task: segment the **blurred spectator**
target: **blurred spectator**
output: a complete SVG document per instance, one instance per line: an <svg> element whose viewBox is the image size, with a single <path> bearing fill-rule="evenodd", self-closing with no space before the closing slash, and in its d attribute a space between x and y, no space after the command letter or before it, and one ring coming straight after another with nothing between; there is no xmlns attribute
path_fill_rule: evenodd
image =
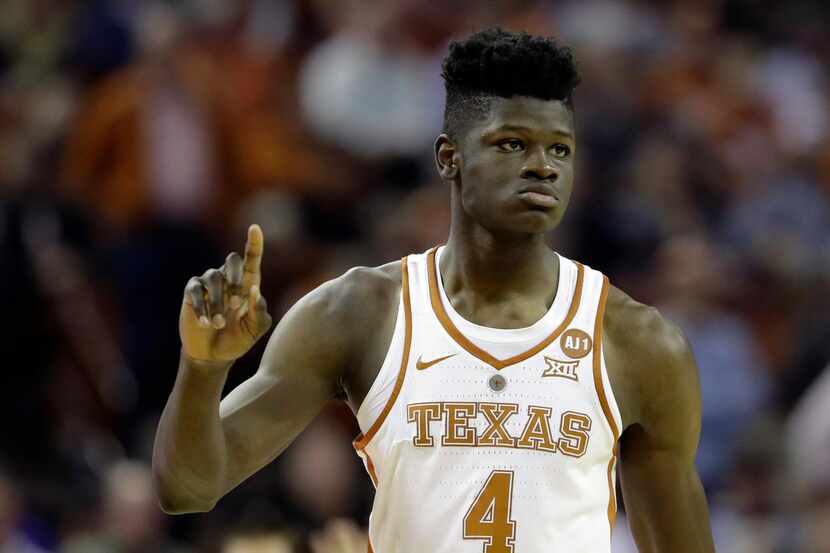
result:
<svg viewBox="0 0 830 553"><path fill-rule="evenodd" d="M712 494L713 508L710 514L717 551L737 552L768 552L789 551L797 536L797 527L789 514L792 508L793 497L786 481L785 459L778 453L781 446L780 437L784 433L780 421L759 419L743 428L741 436L735 438L733 444L734 460L728 473L724 474L724 484L720 490Z"/></svg>
<svg viewBox="0 0 830 553"><path fill-rule="evenodd" d="M8 475L0 470L0 553L46 553L26 536L21 527L23 512L23 506L18 493Z"/></svg>
<svg viewBox="0 0 830 553"><path fill-rule="evenodd" d="M830 365L820 376L815 380L795 407L787 425L787 446L789 465L789 475L794 488L793 493L797 508L802 515L802 525L804 544L802 551L806 553L817 553L830 550L830 475L827 470L830 465L830 413L828 413L828 398L830 398Z"/></svg>
<svg viewBox="0 0 830 553"><path fill-rule="evenodd" d="M156 4L141 14L139 41L143 48L143 60L108 78L94 90L77 123L77 128L68 144L65 182L90 206L101 212L109 226L128 228L155 214L177 220L199 220L210 215L215 206L218 182L215 146L217 140L211 118L212 105L203 69L179 33L184 23L172 9Z"/></svg>
<svg viewBox="0 0 830 553"><path fill-rule="evenodd" d="M352 521L344 519L334 519L324 529L312 535L311 542L311 547L312 553L362 553L367 550L368 541L367 532L357 527Z"/></svg>
<svg viewBox="0 0 830 553"><path fill-rule="evenodd" d="M256 535L231 536L225 542L222 549L222 553L293 553L294 549L293 545L289 539L282 535L264 534Z"/></svg>
<svg viewBox="0 0 830 553"><path fill-rule="evenodd" d="M310 528L322 527L330 518L355 516L354 508L360 504L364 488L361 483L363 471L356 460L349 441L357 433L347 432L345 427L334 418L336 411L331 409L328 414L318 418L297 440L280 464L281 487L286 494L282 499L286 516L298 525L306 522Z"/></svg>
<svg viewBox="0 0 830 553"><path fill-rule="evenodd" d="M153 219L192 222L219 229L235 212L235 207L253 192L269 186L302 193L319 186L337 186L331 166L324 171L307 138L293 114L289 87L274 88L291 74L291 61L281 56L280 41L263 40L260 16L289 26L290 10L268 10L243 2L205 16L201 26L163 3L151 3L140 12L138 36L142 56L124 70L117 72L92 90L67 149L64 180L72 193L102 212L107 224L126 229Z"/></svg>
<svg viewBox="0 0 830 553"><path fill-rule="evenodd" d="M221 528L214 530L221 545L221 553L295 553L299 545L299 540L296 532L287 527L279 514L270 503L266 502L261 498L246 505L244 511L240 513L235 513L234 519Z"/></svg>
<svg viewBox="0 0 830 553"><path fill-rule="evenodd" d="M371 158L382 156L416 157L427 151L442 120L442 93L439 67L427 54L414 48L380 43L376 38L347 29L317 47L309 56L301 78L301 91L304 111L313 129L322 136L353 154ZM392 2L382 2L379 10L393 10L396 4Z"/></svg>
<svg viewBox="0 0 830 553"><path fill-rule="evenodd" d="M772 112L778 145L786 152L793 154L808 153L820 144L827 135L829 121L826 102L826 73L819 62L814 56L795 47L771 49L758 64L755 80L761 92L762 97Z"/></svg>
<svg viewBox="0 0 830 553"><path fill-rule="evenodd" d="M801 550L804 553L820 553L830 550L830 486L826 485L812 490L803 508L804 545Z"/></svg>
<svg viewBox="0 0 830 553"><path fill-rule="evenodd" d="M703 409L702 426L697 466L702 480L709 493L715 492L724 484L723 479L730 474L736 446L743 442L743 436L755 419L769 392L767 373L751 331L743 321L719 306L716 301L728 290L724 288L731 280L729 267L719 260L712 249L701 236L685 235L667 241L658 255L656 269L662 283L658 305L669 319L678 324L687 336L699 367Z"/></svg>
<svg viewBox="0 0 830 553"><path fill-rule="evenodd" d="M129 461L121 461L110 467L105 476L105 489L101 515L100 528L91 534L74 536L68 539L63 549L63 553L142 553L150 551L162 553L188 553L188 549L172 542L167 536L165 530L165 519L158 505L149 468L145 463Z"/></svg>
<svg viewBox="0 0 830 553"><path fill-rule="evenodd" d="M806 391L800 401L794 408L787 425L787 448L790 465L791 478L799 497L809 500L820 495L822 490L830 487L830 475L827 470L830 465L830 400L830 366L828 366Z"/></svg>
<svg viewBox="0 0 830 553"><path fill-rule="evenodd" d="M796 280L800 277L812 277L812 272L821 268L821 254L830 234L830 208L814 182L796 174L782 174L769 181L756 183L753 191L745 195L728 215L726 231L730 244L748 261L758 265L787 281Z"/></svg>

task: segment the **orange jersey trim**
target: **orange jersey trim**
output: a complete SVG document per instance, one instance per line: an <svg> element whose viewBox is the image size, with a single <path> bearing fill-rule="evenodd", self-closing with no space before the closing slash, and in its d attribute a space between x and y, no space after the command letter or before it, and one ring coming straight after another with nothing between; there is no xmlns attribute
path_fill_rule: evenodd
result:
<svg viewBox="0 0 830 553"><path fill-rule="evenodd" d="M365 455L366 461L367 471L368 471L373 484L377 489L378 483L378 478L376 472L375 467L370 455L363 449L363 454Z"/></svg>
<svg viewBox="0 0 830 553"><path fill-rule="evenodd" d="M612 532L615 525L617 509L616 498L616 489L614 485L613 475L618 455L618 446L615 444L611 458L609 460L607 473L609 493L608 516L610 528Z"/></svg>
<svg viewBox="0 0 830 553"><path fill-rule="evenodd" d="M608 278L603 275L603 283L595 322L594 335L594 344L593 373L595 387L603 413L612 432L613 438L612 454L608 464L608 477L609 499L607 512L610 526L612 530L615 523L617 509L616 498L616 491L613 480L613 473L618 453L618 441L620 433L611 411L602 377L602 342L603 324L609 286Z"/></svg>
<svg viewBox="0 0 830 553"><path fill-rule="evenodd" d="M506 359L498 359L472 342L458 330L448 315L442 303L437 282L438 271L435 258L436 248L432 248L428 254L428 276L431 302L432 308L439 321L449 335L463 348L474 356L499 370L525 360L540 352L552 343L569 326L576 314L580 304L582 293L584 274L584 266L576 262L578 270L576 286L569 310L563 322L549 336L527 351Z"/></svg>
<svg viewBox="0 0 830 553"><path fill-rule="evenodd" d="M365 435L361 434L354 440L353 445L357 450L364 450L381 426L391 410L401 390L404 380L409 359L412 339L412 322L411 301L410 297L407 258L405 257L401 260L402 282L402 297L404 309L405 325L405 337L402 357L396 381L391 395L380 414L368 430ZM375 483L377 486L377 477L373 476Z"/></svg>

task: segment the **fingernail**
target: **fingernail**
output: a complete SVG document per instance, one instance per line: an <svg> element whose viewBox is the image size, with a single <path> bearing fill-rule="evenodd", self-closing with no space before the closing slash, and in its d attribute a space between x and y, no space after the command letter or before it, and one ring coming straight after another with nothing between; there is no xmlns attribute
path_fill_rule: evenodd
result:
<svg viewBox="0 0 830 553"><path fill-rule="evenodd" d="M244 303L243 303L241 308L236 313L236 319L237 321L244 317L247 312L248 314L248 304Z"/></svg>
<svg viewBox="0 0 830 553"><path fill-rule="evenodd" d="M220 314L214 315L213 322L214 327L219 328L224 328L224 327L226 323L224 316Z"/></svg>
<svg viewBox="0 0 830 553"><path fill-rule="evenodd" d="M203 327L204 328L206 328L210 326L210 322L207 316L203 315L197 320L199 321L199 325Z"/></svg>
<svg viewBox="0 0 830 553"><path fill-rule="evenodd" d="M242 301L240 297L236 295L232 295L230 299L230 305L232 309L237 309L241 306Z"/></svg>
<svg viewBox="0 0 830 553"><path fill-rule="evenodd" d="M248 311L248 307L247 303L243 303L242 307L237 311L237 320L241 320L247 313Z"/></svg>

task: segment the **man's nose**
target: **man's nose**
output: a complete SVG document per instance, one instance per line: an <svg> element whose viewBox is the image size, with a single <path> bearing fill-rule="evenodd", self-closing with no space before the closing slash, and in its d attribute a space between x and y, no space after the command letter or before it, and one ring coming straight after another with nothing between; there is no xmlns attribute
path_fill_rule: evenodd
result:
<svg viewBox="0 0 830 553"><path fill-rule="evenodd" d="M521 171L521 177L526 179L547 180L556 180L558 177L558 172L542 148L540 148L529 154Z"/></svg>

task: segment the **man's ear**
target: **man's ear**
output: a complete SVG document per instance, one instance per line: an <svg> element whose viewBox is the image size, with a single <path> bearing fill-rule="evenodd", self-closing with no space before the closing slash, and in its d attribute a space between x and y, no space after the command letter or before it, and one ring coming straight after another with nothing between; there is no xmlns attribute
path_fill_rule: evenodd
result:
<svg viewBox="0 0 830 553"><path fill-rule="evenodd" d="M446 133L442 133L437 138L435 142L435 160L437 169L442 179L447 180L453 180L459 175L459 169L458 165L460 161L458 152L455 143Z"/></svg>

